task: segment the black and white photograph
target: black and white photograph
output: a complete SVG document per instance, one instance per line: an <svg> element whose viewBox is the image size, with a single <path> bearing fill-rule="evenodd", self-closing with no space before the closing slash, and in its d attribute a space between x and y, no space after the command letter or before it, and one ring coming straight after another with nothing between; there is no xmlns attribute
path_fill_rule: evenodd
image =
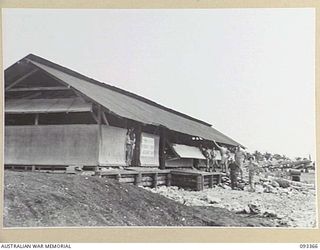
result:
<svg viewBox="0 0 320 250"><path fill-rule="evenodd" d="M263 228L318 229L315 97L315 8L127 9L58 9L2 8L2 24L4 92L3 228L169 227L216 228Z"/></svg>

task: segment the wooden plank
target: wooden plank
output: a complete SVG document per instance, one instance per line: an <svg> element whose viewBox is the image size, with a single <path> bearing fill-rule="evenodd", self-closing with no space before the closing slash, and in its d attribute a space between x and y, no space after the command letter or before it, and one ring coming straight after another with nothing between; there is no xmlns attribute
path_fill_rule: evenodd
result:
<svg viewBox="0 0 320 250"><path fill-rule="evenodd" d="M125 177L122 176L120 180L118 181L125 183L134 183L135 182L135 178Z"/></svg>
<svg viewBox="0 0 320 250"><path fill-rule="evenodd" d="M49 91L66 90L70 90L70 88L66 87L32 87L28 88L28 87L26 88L15 88L11 89L13 88L7 90L7 92L17 92L34 91Z"/></svg>

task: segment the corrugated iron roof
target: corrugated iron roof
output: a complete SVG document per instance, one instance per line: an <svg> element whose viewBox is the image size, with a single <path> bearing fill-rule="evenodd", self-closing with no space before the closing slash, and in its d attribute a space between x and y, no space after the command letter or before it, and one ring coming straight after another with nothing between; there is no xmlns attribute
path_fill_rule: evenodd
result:
<svg viewBox="0 0 320 250"><path fill-rule="evenodd" d="M213 128L209 124L158 104L142 97L118 88L99 82L56 64L34 55L28 55L25 59L31 64L47 73L56 79L65 83L106 108L111 112L119 116L141 122L141 123L167 127L168 129L193 136L199 136L208 140L215 140L218 142L233 145L241 145L234 140ZM11 73L14 65L9 68Z"/></svg>
<svg viewBox="0 0 320 250"><path fill-rule="evenodd" d="M5 103L5 113L11 114L20 113L48 113L71 112L87 112L92 110L92 104L84 102L81 98L63 98L59 99L21 99L7 100Z"/></svg>

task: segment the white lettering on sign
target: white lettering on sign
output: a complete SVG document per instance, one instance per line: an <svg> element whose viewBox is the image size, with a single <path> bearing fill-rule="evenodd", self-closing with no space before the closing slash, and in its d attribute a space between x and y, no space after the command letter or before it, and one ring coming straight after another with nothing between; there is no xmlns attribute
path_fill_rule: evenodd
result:
<svg viewBox="0 0 320 250"><path fill-rule="evenodd" d="M154 156L155 143L155 139L154 138L146 137L142 137L141 146L141 156L144 157L153 158Z"/></svg>

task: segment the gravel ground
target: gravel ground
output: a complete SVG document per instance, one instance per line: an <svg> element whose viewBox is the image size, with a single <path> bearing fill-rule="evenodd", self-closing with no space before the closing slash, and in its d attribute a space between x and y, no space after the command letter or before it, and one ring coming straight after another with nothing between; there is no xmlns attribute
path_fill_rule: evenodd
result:
<svg viewBox="0 0 320 250"><path fill-rule="evenodd" d="M283 188L279 187L273 188L267 192L265 188L261 185L256 185L256 192L249 192L247 186L242 190L232 190L226 185L221 185L211 189L207 189L203 191L189 191L177 188L178 187L160 187L156 189L147 188L149 191L157 193L188 206L210 206L214 207L225 208L233 212L251 214L258 214L262 216L276 218L279 224L288 227L305 227L309 228L316 227L316 194L315 189L299 187L299 190L293 187Z"/></svg>

